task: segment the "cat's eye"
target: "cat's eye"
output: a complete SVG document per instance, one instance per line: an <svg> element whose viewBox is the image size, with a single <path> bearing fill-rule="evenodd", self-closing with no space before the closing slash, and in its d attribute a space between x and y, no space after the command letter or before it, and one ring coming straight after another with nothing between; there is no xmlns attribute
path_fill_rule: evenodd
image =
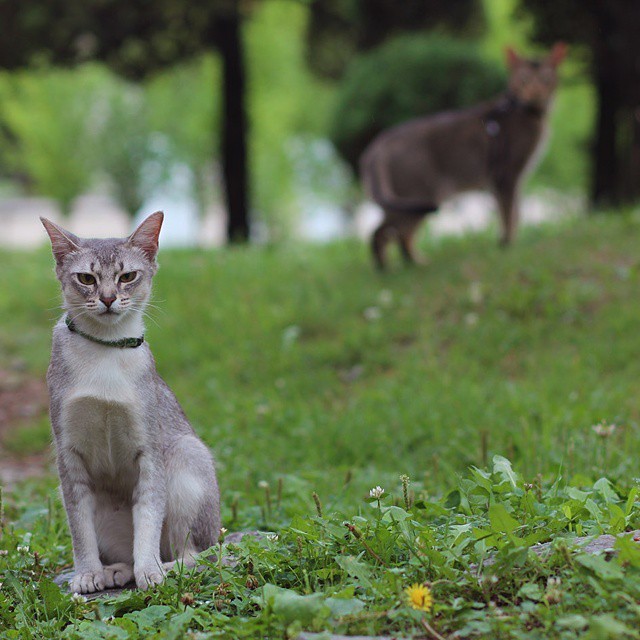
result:
<svg viewBox="0 0 640 640"><path fill-rule="evenodd" d="M84 285L90 286L96 284L96 277L89 273L78 273L77 278L80 283Z"/></svg>
<svg viewBox="0 0 640 640"><path fill-rule="evenodd" d="M132 282L136 279L137 273L138 272L133 271L132 272L128 272L121 275L119 279L120 283L128 283Z"/></svg>

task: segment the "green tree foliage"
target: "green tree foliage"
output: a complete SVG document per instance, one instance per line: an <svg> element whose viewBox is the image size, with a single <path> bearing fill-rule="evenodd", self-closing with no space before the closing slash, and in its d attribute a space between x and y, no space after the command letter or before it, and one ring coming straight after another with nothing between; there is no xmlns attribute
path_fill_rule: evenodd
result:
<svg viewBox="0 0 640 640"><path fill-rule="evenodd" d="M251 128L251 160L252 190L261 220L267 223L271 240L281 239L287 236L302 208L309 203L298 201L300 181L304 180L305 168L301 165L312 155L311 148L326 131L328 116L331 112L335 89L311 74L304 63L305 33L308 11L303 5L285 0L271 0L258 7L245 27L247 58L250 71L249 84ZM301 160L299 150L304 149L305 158ZM327 168L316 167L320 172ZM326 193L333 188L326 186Z"/></svg>
<svg viewBox="0 0 640 640"><path fill-rule="evenodd" d="M91 124L88 115L94 112L96 91L99 80L94 74L82 73L72 77L67 71L23 73L11 76L6 73L0 75L0 146L3 151L2 156L3 172L11 176L20 176L30 192L52 197L58 201L64 214L68 213L73 200L90 186L95 167L95 157L90 140L92 136Z"/></svg>
<svg viewBox="0 0 640 640"><path fill-rule="evenodd" d="M149 126L149 109L143 90L138 87L113 79L102 87L101 113L94 138L98 157L96 163L97 167L108 181L112 193L123 210L133 217L138 213L147 198L160 181L160 174L151 175L151 169L159 167L153 161L156 155L152 146L152 132Z"/></svg>
<svg viewBox="0 0 640 640"><path fill-rule="evenodd" d="M212 144L216 150L219 146L219 129L216 125L221 116L222 102L218 92L210 90L210 86L219 86L221 75L221 66L218 58L210 54L206 54L194 60L153 76L146 85L145 90L148 107L149 126L155 136L161 136L157 142L167 146L163 151L165 163L178 164L187 167L191 175L192 190L191 195L195 201L199 216L203 218L212 200L218 199L219 189L214 176L218 168L217 156L212 156ZM185 109L185 96L188 96L188 108Z"/></svg>
<svg viewBox="0 0 640 640"><path fill-rule="evenodd" d="M375 50L355 59L345 74L332 123L331 138L343 157L355 170L360 155L370 140L381 131L405 120L451 108L468 106L497 94L506 87L506 75L502 66L483 59L475 45L441 36L410 35L396 38Z"/></svg>
<svg viewBox="0 0 640 640"><path fill-rule="evenodd" d="M482 2L476 0L401 0L311 0L311 15L308 28L308 42L307 59L312 70L321 76L335 79L341 77L355 54L376 47L392 36L436 28L465 33L469 35L478 33L484 26Z"/></svg>
<svg viewBox="0 0 640 640"><path fill-rule="evenodd" d="M134 216L158 183L171 160L165 153L162 157L154 151L152 143L154 133L150 126L151 105L141 87L123 81L99 65L89 64L73 71L54 69L2 74L0 78L0 146L3 150L2 158L3 172L10 177L20 177L26 192L55 198L64 214L69 213L74 199L88 190L105 184L116 200L129 215Z"/></svg>
<svg viewBox="0 0 640 640"><path fill-rule="evenodd" d="M211 52L163 70L140 83L128 82L97 63L83 64L71 70L44 69L0 74L0 163L2 172L13 180L22 176L26 192L58 197L56 189L76 187L65 196L66 202L90 188L106 189L132 214L159 184L159 179L169 176L177 167L188 170L190 179L183 182L186 198L193 198L201 215L224 196L218 177L219 173L220 121L224 97L214 89L220 85L223 71L221 57ZM307 6L287 0L271 0L256 7L244 28L249 80L251 186L257 218L267 226L270 240L282 239L292 229L302 207L309 206L309 182L320 198L336 197L335 185L321 176L336 169L334 159L316 155L326 128L335 93L333 85L314 77L304 63ZM34 164L52 174L46 182L32 172ZM82 175L67 178L62 174L75 171ZM5 116L9 110L14 116L10 122Z"/></svg>
<svg viewBox="0 0 640 640"><path fill-rule="evenodd" d="M245 103L245 79L244 56L241 30L244 14L250 7L235 0L157 0L152 3L146 0L45 0L36 4L19 0L0 0L0 21L4 32L13 34L0 43L0 68L13 69L41 63L72 64L91 59L105 62L109 67L127 78L140 80L166 68L214 50L220 53L223 68L221 93L224 97L220 137L223 179L228 215L227 231L230 240L247 240L249 235L249 208L246 142L248 125Z"/></svg>
<svg viewBox="0 0 640 640"><path fill-rule="evenodd" d="M521 8L533 18L534 35L541 42L549 44L557 40L565 40L578 45L578 53L588 61L589 74L596 88L598 106L592 151L592 176L590 194L592 202L599 206L633 201L640 198L640 78L640 4L634 0L609 0L602 2L595 0L521 0Z"/></svg>

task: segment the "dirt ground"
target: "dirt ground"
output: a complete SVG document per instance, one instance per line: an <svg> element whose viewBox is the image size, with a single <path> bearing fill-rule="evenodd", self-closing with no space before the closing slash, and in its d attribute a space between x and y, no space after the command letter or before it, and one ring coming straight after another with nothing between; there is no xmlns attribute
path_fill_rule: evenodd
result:
<svg viewBox="0 0 640 640"><path fill-rule="evenodd" d="M4 486L10 486L16 482L25 478L45 474L49 458L47 451L37 455L17 456L7 451L3 443L7 437L13 430L20 429L25 423L46 413L48 409L48 396L45 380L28 374L21 363L17 362L8 367L0 369L0 483Z"/></svg>

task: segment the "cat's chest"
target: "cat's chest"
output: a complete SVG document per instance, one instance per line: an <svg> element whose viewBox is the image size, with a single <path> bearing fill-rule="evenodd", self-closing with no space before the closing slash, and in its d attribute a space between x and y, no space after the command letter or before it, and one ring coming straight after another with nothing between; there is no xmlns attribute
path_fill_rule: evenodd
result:
<svg viewBox="0 0 640 640"><path fill-rule="evenodd" d="M149 361L148 354L142 349L124 349L105 347L86 341L77 341L77 343L67 347L65 358L68 372L66 396L68 400L83 398L95 398L102 401L124 404L139 404L145 389L145 382L148 377Z"/></svg>
<svg viewBox="0 0 640 640"><path fill-rule="evenodd" d="M83 458L86 467L92 476L116 477L123 470L131 468L140 452L148 446L151 438L148 416L149 399L148 376L149 356L141 350L128 350L109 348L80 343L68 349L65 355L67 369L69 373L62 405L62 438L65 448L73 450Z"/></svg>

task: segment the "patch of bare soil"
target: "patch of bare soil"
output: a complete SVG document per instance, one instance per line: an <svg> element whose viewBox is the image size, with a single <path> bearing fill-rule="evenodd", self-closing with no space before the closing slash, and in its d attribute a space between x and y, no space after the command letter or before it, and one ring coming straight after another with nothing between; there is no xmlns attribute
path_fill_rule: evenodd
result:
<svg viewBox="0 0 640 640"><path fill-rule="evenodd" d="M0 485L6 488L10 488L18 482L25 479L33 477L42 477L47 471L47 466L49 461L49 457L43 453L18 458L0 457Z"/></svg>
<svg viewBox="0 0 640 640"><path fill-rule="evenodd" d="M3 441L12 430L18 429L26 422L45 413L48 408L48 394L44 379L31 376L25 372L20 363L15 363L12 367L4 369L0 368L0 483L5 486L11 485L20 480L29 477L43 475L48 455L42 454L21 457L11 456L4 450Z"/></svg>

